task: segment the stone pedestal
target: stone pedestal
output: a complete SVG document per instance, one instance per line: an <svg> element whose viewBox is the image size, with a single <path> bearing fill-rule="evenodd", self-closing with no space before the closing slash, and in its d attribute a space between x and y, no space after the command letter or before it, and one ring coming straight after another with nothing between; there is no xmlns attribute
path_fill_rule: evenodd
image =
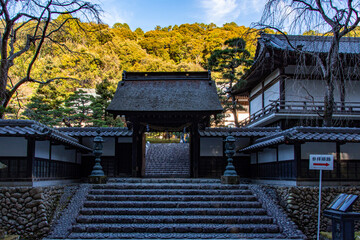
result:
<svg viewBox="0 0 360 240"><path fill-rule="evenodd" d="M105 176L90 176L88 177L89 183L94 184L105 184L107 181L107 177Z"/></svg>
<svg viewBox="0 0 360 240"><path fill-rule="evenodd" d="M222 177L221 175L221 183L224 184L238 184L240 183L240 179L238 175L234 176L227 176L223 175Z"/></svg>

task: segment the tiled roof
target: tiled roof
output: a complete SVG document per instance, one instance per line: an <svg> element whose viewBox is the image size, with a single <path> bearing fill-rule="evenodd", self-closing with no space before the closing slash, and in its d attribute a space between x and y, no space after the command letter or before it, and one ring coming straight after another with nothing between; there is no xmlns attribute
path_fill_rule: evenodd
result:
<svg viewBox="0 0 360 240"><path fill-rule="evenodd" d="M287 41L286 37L281 34L263 34L259 40L265 43L265 45L275 48L284 50L288 50L292 51L295 48L300 48L304 51L309 52L323 52L325 53L329 51L331 43L333 38L324 36L316 36L294 35L287 35L288 41ZM360 38L350 37L344 37L340 39L340 44L339 53L351 53L360 54Z"/></svg>
<svg viewBox="0 0 360 240"><path fill-rule="evenodd" d="M240 150L242 152L246 151L250 151L267 147L278 144L283 143L287 141L298 142L306 141L311 142L360 142L360 128L353 128L331 127L295 127L290 129L256 140L254 144Z"/></svg>
<svg viewBox="0 0 360 240"><path fill-rule="evenodd" d="M332 37L318 36L286 35L289 41L287 41L286 37L281 34L262 34L258 41L254 62L254 63L243 77L247 84L240 86L236 84L231 92L236 95L248 94L250 90L258 84L269 74L277 68L293 64L298 64L298 59L296 53L296 51L300 49L304 52L326 54L330 48ZM350 37L344 37L340 39L339 50L340 54L360 54L360 38ZM353 63L349 62L348 64L355 64L355 68L357 69L356 61ZM275 59L279 59L276 62Z"/></svg>
<svg viewBox="0 0 360 240"><path fill-rule="evenodd" d="M121 115L126 115L130 113L157 112L197 112L220 113L223 109L220 103L215 84L212 80L208 72L197 72L161 73L133 73L127 72L123 81L119 82L115 95L107 109L110 113Z"/></svg>
<svg viewBox="0 0 360 240"><path fill-rule="evenodd" d="M201 137L225 137L229 135L230 134L235 137L262 137L266 136L271 135L280 131L280 128L264 127L256 127L252 128L207 128L204 130L200 130L199 132Z"/></svg>
<svg viewBox="0 0 360 240"><path fill-rule="evenodd" d="M49 139L68 145L72 146L79 149L83 151L91 151L93 150L79 143L78 144L78 140L59 131L53 128L47 126L38 122L30 120L0 120L0 136L32 136L45 139Z"/></svg>
<svg viewBox="0 0 360 240"><path fill-rule="evenodd" d="M127 128L115 127L82 127L73 127L69 128L58 128L59 131L67 135L74 137L94 137L98 135L97 131L100 131L100 136L105 137L115 137L113 136L122 137L131 137L132 135L132 131Z"/></svg>

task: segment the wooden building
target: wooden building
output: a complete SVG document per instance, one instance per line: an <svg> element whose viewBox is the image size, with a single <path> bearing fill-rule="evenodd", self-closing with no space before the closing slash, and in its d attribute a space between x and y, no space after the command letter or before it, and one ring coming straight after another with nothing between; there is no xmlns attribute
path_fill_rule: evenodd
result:
<svg viewBox="0 0 360 240"><path fill-rule="evenodd" d="M28 120L0 120L0 160L1 164L0 173L0 181L15 184L21 182L31 185L37 185L52 184L62 180L66 180L81 179L80 171L81 167L81 153L90 153L93 149L79 143L78 140L60 132L57 130L46 126L37 122Z"/></svg>
<svg viewBox="0 0 360 240"><path fill-rule="evenodd" d="M115 116L120 115L125 115L126 120L133 133L132 138L132 176L137 178L141 176L144 159L144 131L181 131L185 128L189 129L190 135L191 176L195 177L199 177L199 129L209 126L210 116L221 112L223 108L220 103L218 97L215 84L211 79L210 72L169 72L165 73L159 72L124 72L123 79L119 84L113 99L106 110Z"/></svg>
<svg viewBox="0 0 360 240"><path fill-rule="evenodd" d="M324 109L324 99L326 88L324 80L320 79L319 70L315 65L311 54L299 54L292 46L324 58L329 50L331 38L319 36L288 36L288 40L282 35L263 34L258 40L258 44L253 65L244 77L246 85L240 89L236 89L233 93L239 96L249 96L249 112L250 116L241 123L242 126L250 127L257 126L279 126L283 129L295 126L322 126L321 115ZM333 117L335 126L359 126L360 112L360 77L358 73L360 69L360 38L342 38L340 45L340 56L344 71L349 73L343 78L344 89L336 82L334 96L335 104Z"/></svg>
<svg viewBox="0 0 360 240"><path fill-rule="evenodd" d="M287 40L283 35L263 34L259 39L254 63L244 78L246 85L232 93L242 96L249 96L249 118L240 123L244 128L263 127L280 127L281 131L256 140L246 147L239 148L239 152L251 154L250 166L252 179L264 180L269 183L273 181L291 184L305 184L318 179L318 171L309 169L309 154L330 154L334 156L335 162L334 171L325 172L324 176L326 180L335 184L360 180L359 172L360 156L357 150L360 146L359 137L360 113L360 80L358 76L360 55L360 38L342 38L340 45L340 57L344 71L350 72L343 80L344 90L339 84L335 86L334 98L335 102L333 118L335 128L323 128L321 115L324 111L324 99L326 88L324 81L320 79L318 70L314 64L311 54L317 54L320 58L325 57L330 45L330 38L318 36L288 36ZM310 52L310 54L301 54L292 47Z"/></svg>

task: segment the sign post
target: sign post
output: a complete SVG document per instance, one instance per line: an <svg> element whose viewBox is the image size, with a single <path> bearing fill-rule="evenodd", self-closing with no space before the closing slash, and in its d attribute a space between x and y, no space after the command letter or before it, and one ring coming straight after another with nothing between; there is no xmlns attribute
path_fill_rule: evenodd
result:
<svg viewBox="0 0 360 240"><path fill-rule="evenodd" d="M321 202L322 182L322 170L333 170L333 155L310 155L309 160L309 169L312 170L320 170L319 179L319 195L318 214L318 219L317 236L317 240L319 240L320 230L320 226L321 206Z"/></svg>

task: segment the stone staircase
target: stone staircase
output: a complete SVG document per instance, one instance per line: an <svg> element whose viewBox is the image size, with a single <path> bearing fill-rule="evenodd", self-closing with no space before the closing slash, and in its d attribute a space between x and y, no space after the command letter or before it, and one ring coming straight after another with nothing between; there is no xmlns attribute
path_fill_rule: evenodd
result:
<svg viewBox="0 0 360 240"><path fill-rule="evenodd" d="M168 177L176 178L185 177L183 178L190 177L190 162L189 143L158 143L156 144L149 144L146 151L145 172L145 177Z"/></svg>
<svg viewBox="0 0 360 240"><path fill-rule="evenodd" d="M67 238L72 239L217 239L262 238L284 238L278 226L272 217L268 216L266 211L247 185L221 185L218 180L200 179L111 179L109 183L104 185L93 185Z"/></svg>

